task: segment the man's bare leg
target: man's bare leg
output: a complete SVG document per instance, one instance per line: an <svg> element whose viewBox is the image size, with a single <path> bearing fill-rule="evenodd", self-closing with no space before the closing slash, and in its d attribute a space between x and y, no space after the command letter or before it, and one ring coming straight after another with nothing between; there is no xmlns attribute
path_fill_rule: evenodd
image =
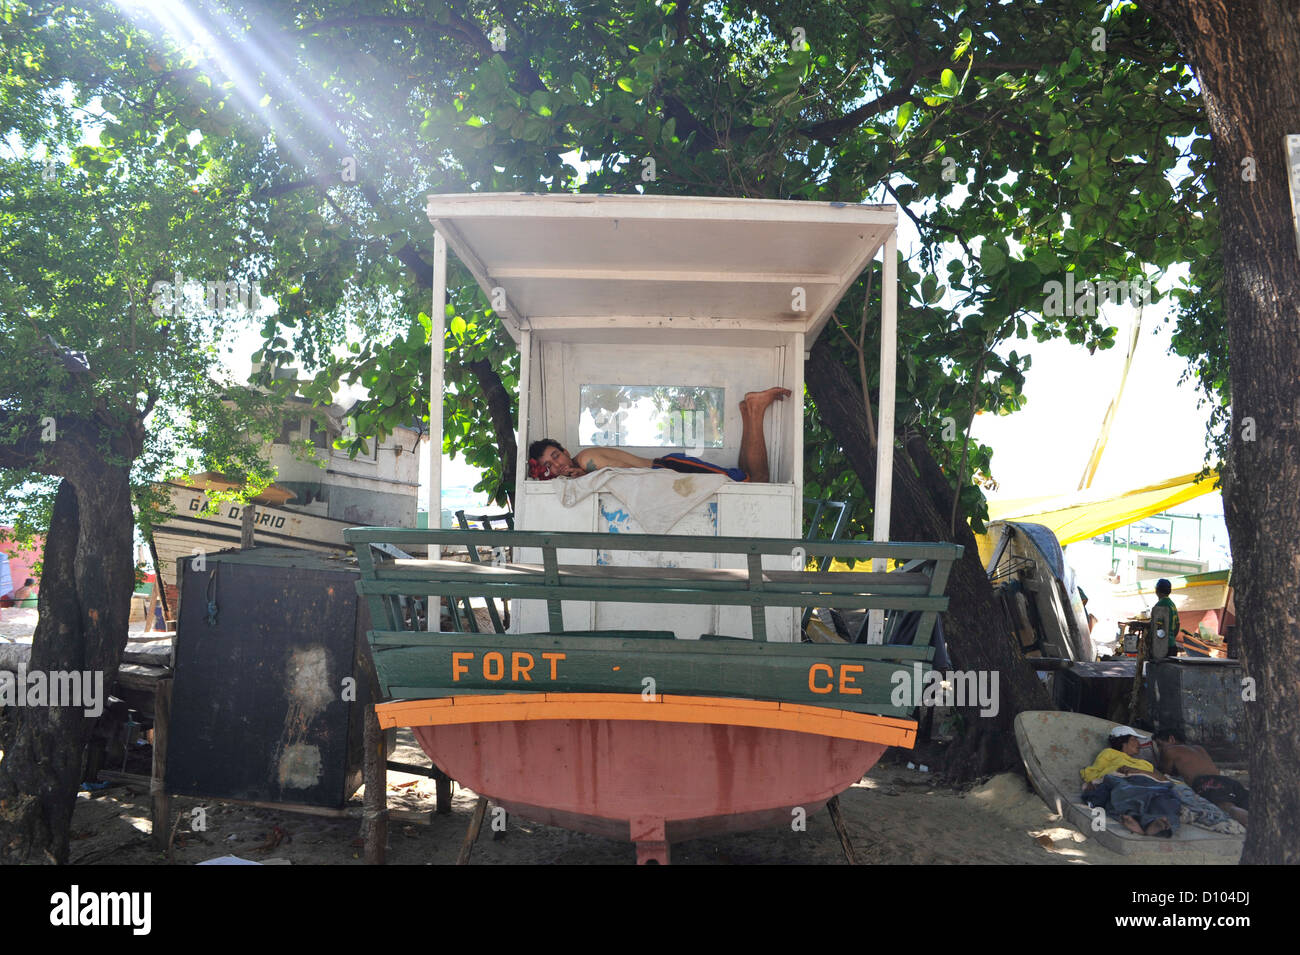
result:
<svg viewBox="0 0 1300 955"><path fill-rule="evenodd" d="M783 399L791 395L791 390L780 387L773 387L762 391L748 392L740 403L742 422L742 434L738 465L753 482L764 483L770 480L769 463L763 428L766 411L774 401Z"/></svg>
<svg viewBox="0 0 1300 955"><path fill-rule="evenodd" d="M1247 811L1240 808L1235 803L1224 801L1226 802L1216 802L1215 805L1229 815L1230 817L1244 826L1248 825L1249 816Z"/></svg>

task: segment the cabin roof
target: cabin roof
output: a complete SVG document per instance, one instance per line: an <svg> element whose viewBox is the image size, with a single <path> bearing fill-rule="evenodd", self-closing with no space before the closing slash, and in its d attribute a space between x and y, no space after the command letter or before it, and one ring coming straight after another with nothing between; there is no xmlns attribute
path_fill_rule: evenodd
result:
<svg viewBox="0 0 1300 955"><path fill-rule="evenodd" d="M478 193L429 195L426 211L430 221L490 298L496 288L504 289L506 306L498 311L515 341L523 328L552 331L667 326L805 332L811 344L848 288L897 226L897 206L732 198L626 195ZM797 310L797 289L803 289L803 311Z"/></svg>

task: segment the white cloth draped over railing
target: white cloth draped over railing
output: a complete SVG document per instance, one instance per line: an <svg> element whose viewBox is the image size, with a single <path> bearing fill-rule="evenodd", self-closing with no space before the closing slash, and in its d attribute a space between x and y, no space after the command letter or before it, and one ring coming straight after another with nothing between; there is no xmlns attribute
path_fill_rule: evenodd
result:
<svg viewBox="0 0 1300 955"><path fill-rule="evenodd" d="M647 534L665 534L682 518L715 493L721 485L731 480L724 475L682 473L665 469L633 468L604 468L578 478L555 478L552 482L562 506L573 507L591 495L602 492L611 494L620 501Z"/></svg>

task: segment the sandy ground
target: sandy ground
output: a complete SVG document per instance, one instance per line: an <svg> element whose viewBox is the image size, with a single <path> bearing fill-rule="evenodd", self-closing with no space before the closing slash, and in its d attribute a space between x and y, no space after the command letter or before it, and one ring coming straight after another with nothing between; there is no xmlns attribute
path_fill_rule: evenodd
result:
<svg viewBox="0 0 1300 955"><path fill-rule="evenodd" d="M1008 772L962 792L943 785L934 775L906 767L913 754L891 753L841 797L841 808L860 864L1079 864L1096 865L1197 864L1184 857L1160 854L1121 856L1091 841L1054 815L1029 786L1023 774ZM73 819L70 861L75 864L187 865L230 854L254 861L299 864L364 864L359 836L361 793L351 799L352 817L332 818L184 797L173 798L173 820L178 819L170 857L151 848L150 802L144 786L116 784L79 795ZM393 771L388 774L389 807L420 813L424 823L390 823L389 864L453 864L459 854L477 795L457 786L450 815L436 815L433 780ZM804 832L783 827L674 844L671 855L675 864L845 864L844 850L825 810L809 815ZM473 850L471 864L632 864L636 852L632 845L511 818L504 833L491 831L489 817ZM0 642L28 641L37 616L35 608L0 610ZM392 759L422 766L428 760L405 729ZM132 754L131 772L149 773L148 748ZM190 822L195 808L203 808L207 829L193 832Z"/></svg>
<svg viewBox="0 0 1300 955"><path fill-rule="evenodd" d="M905 761L879 764L840 798L844 816L860 864L1078 864L1105 865L1185 863L1169 856L1120 856L1092 842L1054 816L1018 773L998 775L965 793L940 786L932 775L906 769ZM363 865L358 818L326 818L181 797L173 798L173 811L180 813L171 859L150 847L149 800L142 788L117 786L80 795L74 816L71 861L75 864L189 865L228 854L259 862ZM846 864L840 842L825 810L809 816L805 831L781 828L683 842L672 847L674 864ZM391 823L388 861L397 865L454 863L462 845L476 797L470 790L456 787L451 815L434 814L434 784L429 778L389 772L389 806L423 813L428 824ZM504 833L490 831L490 814L472 853L471 864L632 864L636 855L632 845L510 818ZM415 763L428 762L404 730L394 760ZM189 831L193 808L204 807L207 831ZM359 816L360 794L351 803Z"/></svg>
<svg viewBox="0 0 1300 955"><path fill-rule="evenodd" d="M38 608L0 608L0 641L7 642L16 642L20 638L24 638L24 642L30 642L30 638L35 629L38 616Z"/></svg>
<svg viewBox="0 0 1300 955"><path fill-rule="evenodd" d="M30 643L36 627L39 612L37 608L15 608L0 608L0 642L23 642ZM129 623L129 631L133 633L144 633L144 620L136 620Z"/></svg>

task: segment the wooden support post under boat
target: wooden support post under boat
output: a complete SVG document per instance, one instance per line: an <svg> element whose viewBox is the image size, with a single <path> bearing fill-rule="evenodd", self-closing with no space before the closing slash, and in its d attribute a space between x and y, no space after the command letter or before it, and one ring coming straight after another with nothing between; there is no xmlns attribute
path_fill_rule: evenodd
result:
<svg viewBox="0 0 1300 955"><path fill-rule="evenodd" d="M166 589L166 584L160 569L162 565L152 533L148 537L148 544L155 571L155 588L162 606L164 622L164 629L167 629L166 621L174 618L169 605Z"/></svg>
<svg viewBox="0 0 1300 955"><path fill-rule="evenodd" d="M847 862L851 865L858 865L856 855L853 847L840 809L839 796L835 795L827 803L827 810L838 836Z"/></svg>
<svg viewBox="0 0 1300 955"><path fill-rule="evenodd" d="M387 769L424 776L435 782L436 812L441 815L450 814L452 807L452 786L453 780L435 765L427 767L398 762L390 759L385 764ZM390 819L396 817L396 810L389 810Z"/></svg>
<svg viewBox="0 0 1300 955"><path fill-rule="evenodd" d="M160 605L160 596L162 589L161 575L155 574L155 581L151 588L149 598L145 603L144 633L152 632L155 624L157 609ZM159 566L155 562L155 567Z"/></svg>
<svg viewBox="0 0 1300 955"><path fill-rule="evenodd" d="M451 814L452 808L452 779L439 769L435 776L436 802L436 812L441 815Z"/></svg>
<svg viewBox="0 0 1300 955"><path fill-rule="evenodd" d="M173 679L167 678L158 681L156 686L152 753L153 757L150 788L151 801L152 837L153 848L160 851L168 850L169 840L170 797L165 788L165 780ZM155 586L163 586L160 579Z"/></svg>
<svg viewBox="0 0 1300 955"><path fill-rule="evenodd" d="M479 835L487 811L488 801L486 797L479 796L472 814L464 841L456 861L456 865L467 865L472 852L473 846Z"/></svg>
<svg viewBox="0 0 1300 955"><path fill-rule="evenodd" d="M386 747L383 733L373 706L365 706L364 726L364 763L363 767L364 797L363 834L365 860L367 864L382 865L385 861L388 832Z"/></svg>
<svg viewBox="0 0 1300 955"><path fill-rule="evenodd" d="M666 820L661 817L640 817L629 820L630 838L636 845L637 865L666 865L670 863L670 850L666 832Z"/></svg>

